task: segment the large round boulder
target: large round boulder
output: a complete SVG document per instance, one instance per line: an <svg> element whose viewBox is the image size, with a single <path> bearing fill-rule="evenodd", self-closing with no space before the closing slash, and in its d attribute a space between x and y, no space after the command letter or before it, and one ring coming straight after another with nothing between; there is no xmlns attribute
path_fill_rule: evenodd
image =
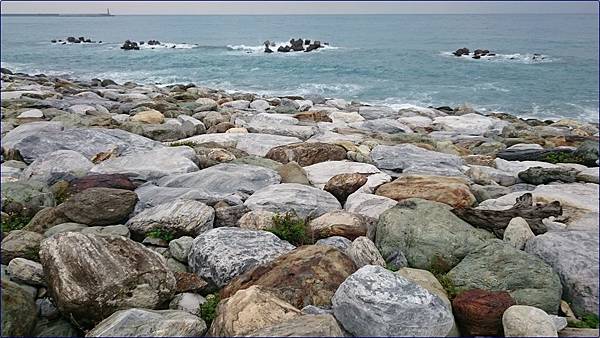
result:
<svg viewBox="0 0 600 338"><path fill-rule="evenodd" d="M452 313L440 298L417 284L380 266L367 265L358 270L344 281L340 286L332 299L334 315L347 331L356 336L446 336L453 327L453 318Z"/></svg>
<svg viewBox="0 0 600 338"><path fill-rule="evenodd" d="M191 270L206 281L219 288L228 284L232 279L257 265L265 264L294 249L294 246L269 232L230 227L221 227L204 232L194 239L188 258L188 262Z"/></svg>
<svg viewBox="0 0 600 338"><path fill-rule="evenodd" d="M175 290L175 279L162 256L140 244L122 236L103 236L73 232L56 234L42 242L40 253L41 262L47 278L49 291L63 315L69 318L74 318L82 327L91 327L118 310L136 307L152 309L158 307L171 298Z"/></svg>
<svg viewBox="0 0 600 338"><path fill-rule="evenodd" d="M133 210L138 199L136 194L131 191L122 189L102 188L90 188L72 196L68 199L59 207L63 214L73 222L94 226L117 224L125 220Z"/></svg>
<svg viewBox="0 0 600 338"><path fill-rule="evenodd" d="M21 178L27 180L35 180L43 182L47 184L52 184L61 179L68 179L85 175L94 165L91 161L81 154L75 151L69 150L59 150L40 157L30 164L23 172Z"/></svg>
<svg viewBox="0 0 600 338"><path fill-rule="evenodd" d="M336 161L346 159L346 150L340 146L332 144L315 142L306 142L279 146L271 149L266 155L267 158L283 163L287 163L293 161L297 162L301 166L307 166L318 163L328 161Z"/></svg>
<svg viewBox="0 0 600 338"><path fill-rule="evenodd" d="M235 279L221 291L222 298L228 297L234 294L239 290L247 288L253 285L257 285L268 288L281 298L299 308L309 305L322 306L330 306L331 298L338 286L351 274L356 270L355 265L351 259L339 250L331 246L317 245L301 246L269 263L258 266Z"/></svg>
<svg viewBox="0 0 600 338"><path fill-rule="evenodd" d="M502 316L505 310L516 304L510 295L505 291L489 291L478 289L472 289L459 294L452 300L452 307L457 321L463 334L471 336L500 336L503 334L502 325Z"/></svg>

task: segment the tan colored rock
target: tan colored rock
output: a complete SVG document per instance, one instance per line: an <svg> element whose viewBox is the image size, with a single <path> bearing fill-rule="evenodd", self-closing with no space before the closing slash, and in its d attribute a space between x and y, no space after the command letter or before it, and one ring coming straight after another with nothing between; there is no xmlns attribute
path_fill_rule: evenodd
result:
<svg viewBox="0 0 600 338"><path fill-rule="evenodd" d="M253 332L250 336L263 337L287 337L291 336L306 337L344 337L344 333L334 316L330 314L321 314L317 315L304 315L290 319L284 322Z"/></svg>
<svg viewBox="0 0 600 338"><path fill-rule="evenodd" d="M353 260L358 268L367 265L378 265L384 267L386 266L385 260L383 258L373 242L365 236L362 236L355 239L352 243L345 251L348 256Z"/></svg>
<svg viewBox="0 0 600 338"><path fill-rule="evenodd" d="M470 191L466 181L460 178L440 176L414 175L403 176L389 183L384 184L375 191L377 195L384 196L399 201L410 198L419 198L444 203L456 208L460 208L472 206L476 201L475 197Z"/></svg>
<svg viewBox="0 0 600 338"><path fill-rule="evenodd" d="M344 173L333 176L325 185L324 190L329 192L337 198L343 206L349 195L355 192L367 182L367 176L357 173Z"/></svg>
<svg viewBox="0 0 600 338"><path fill-rule="evenodd" d="M131 118L131 121L152 124L160 124L164 122L164 115L160 112L156 110L146 110L148 111L143 111L139 112Z"/></svg>
<svg viewBox="0 0 600 338"><path fill-rule="evenodd" d="M255 210L249 212L245 214L239 219L238 224L240 228L243 228L257 230L264 230L272 228L274 225L273 218L275 215L275 213L269 211L261 210Z"/></svg>
<svg viewBox="0 0 600 338"><path fill-rule="evenodd" d="M396 273L417 284L434 294L441 298L444 303L451 309L451 303L446 292L443 287L440 283L432 273L426 270L404 267L399 269Z"/></svg>
<svg viewBox="0 0 600 338"><path fill-rule="evenodd" d="M322 215L309 223L310 233L315 240L333 236L341 236L353 240L358 237L367 235L369 220L364 216L343 210L336 210Z"/></svg>
<svg viewBox="0 0 600 338"><path fill-rule="evenodd" d="M287 301L298 308L302 308L308 305L323 306L327 307L331 305L331 298L341 283L356 270L355 264L348 256L338 249L331 246L317 245L307 245L298 248L265 265L257 266L234 279L226 287L221 290L221 299L225 298L235 294L239 290L248 288L253 285L259 285L270 289L279 297Z"/></svg>
<svg viewBox="0 0 600 338"><path fill-rule="evenodd" d="M287 163L280 166L277 173L281 176L281 183L295 183L299 184L310 185L307 175L304 169L294 161L292 161Z"/></svg>
<svg viewBox="0 0 600 338"><path fill-rule="evenodd" d="M504 335L507 337L557 337L558 335L556 329L550 316L544 311L536 307L523 305L513 305L506 310L502 317L502 323L504 330Z"/></svg>
<svg viewBox="0 0 600 338"><path fill-rule="evenodd" d="M245 289L237 291L234 295L221 301L217 308L217 316L213 321L207 336L241 336L276 324L301 315L301 311L264 288L255 285Z"/></svg>
<svg viewBox="0 0 600 338"><path fill-rule="evenodd" d="M248 130L245 128L230 128L232 129L228 129L225 133L248 133Z"/></svg>

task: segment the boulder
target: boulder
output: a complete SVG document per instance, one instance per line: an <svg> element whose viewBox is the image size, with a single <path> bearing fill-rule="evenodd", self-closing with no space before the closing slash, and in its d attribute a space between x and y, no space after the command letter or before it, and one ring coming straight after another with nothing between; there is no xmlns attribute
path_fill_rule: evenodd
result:
<svg viewBox="0 0 600 338"><path fill-rule="evenodd" d="M183 263L187 263L190 250L193 242L193 238L189 236L182 236L169 242L169 250L173 258L174 258Z"/></svg>
<svg viewBox="0 0 600 338"><path fill-rule="evenodd" d="M227 147L235 147L240 150L244 151L251 155L262 156L264 157L270 149L277 146L301 142L301 140L295 137L290 137L275 135L252 133L225 133L221 134L212 134L198 135L177 141L180 143L189 143L200 144L210 142L214 142Z"/></svg>
<svg viewBox="0 0 600 338"><path fill-rule="evenodd" d="M390 146L380 145L375 147L370 153L371 159L377 168L383 170L387 170L399 172L406 174L421 174L443 176L464 176L462 167L465 162L458 156L428 150L409 144L400 144L402 145Z"/></svg>
<svg viewBox="0 0 600 338"><path fill-rule="evenodd" d="M118 310L139 306L150 309L156 308L171 298L175 290L175 278L168 269L164 257L140 244L121 236L102 236L72 232L68 232L55 235L45 240L41 245L40 258L48 281L49 291L63 315L74 320L83 327L91 327Z"/></svg>
<svg viewBox="0 0 600 338"><path fill-rule="evenodd" d="M312 142L310 143L302 143L279 146L271 149L266 155L267 158L283 163L287 163L293 161L297 162L301 166L307 166L318 163L328 161L336 161L346 159L346 150L341 146L326 143Z"/></svg>
<svg viewBox="0 0 600 338"><path fill-rule="evenodd" d="M477 114L471 113L458 116L444 116L435 118L432 125L439 130L453 132L464 135L482 135L488 131L493 129L497 130L499 134L504 126L509 124L507 122Z"/></svg>
<svg viewBox="0 0 600 338"><path fill-rule="evenodd" d="M177 199L177 200L146 209L128 220L127 225L133 235L139 238L145 237L148 232L156 230L167 231L175 237L188 236L196 236L208 230L212 229L215 216L215 210L201 202L183 199Z"/></svg>
<svg viewBox="0 0 600 338"><path fill-rule="evenodd" d="M255 331L287 320L301 315L300 310L283 300L279 298L274 294L266 289L258 286L251 286L251 287L237 292L230 297L220 302L217 308L217 314L208 333L209 336L243 336Z"/></svg>
<svg viewBox="0 0 600 338"><path fill-rule="evenodd" d="M294 183L306 185L310 185L305 170L295 162L293 161L287 163L280 166L277 172L281 177L281 183Z"/></svg>
<svg viewBox="0 0 600 338"><path fill-rule="evenodd" d="M278 184L282 178L273 170L261 167L243 164L222 163L196 172L184 174L179 174L167 176L158 181L159 185L164 187L193 188L204 192L213 197L222 199L229 195L239 193L251 194L263 188Z"/></svg>
<svg viewBox="0 0 600 338"><path fill-rule="evenodd" d="M440 298L418 285L380 266L367 265L358 270L345 280L336 291L332 300L334 315L347 331L356 336L446 336L452 328L453 324L452 313Z"/></svg>
<svg viewBox="0 0 600 338"><path fill-rule="evenodd" d="M197 316L201 316L201 305L207 302L205 298L198 294L186 292L184 293L179 293L173 298L169 304L169 308L173 310L181 310Z"/></svg>
<svg viewBox="0 0 600 338"><path fill-rule="evenodd" d="M391 118L398 117L401 115L397 111L390 107L386 106L359 106L358 113L367 120L371 120L383 118Z"/></svg>
<svg viewBox="0 0 600 338"><path fill-rule="evenodd" d="M529 225L526 220L520 217L514 217L509 223L504 232L503 236L503 240L509 243L517 249L523 250L527 241L535 237L535 236Z"/></svg>
<svg viewBox="0 0 600 338"><path fill-rule="evenodd" d="M104 320L86 334L86 337L106 337L110 336L133 337L153 337L182 336L198 337L203 335L207 329L206 325L203 320L196 316L183 311L175 310L152 310L140 308L131 308L133 309L121 310L116 312Z"/></svg>
<svg viewBox="0 0 600 338"><path fill-rule="evenodd" d="M126 175L120 174L92 174L71 180L69 184L69 194L75 194L89 188L100 188L98 187L131 190L135 190L136 187Z"/></svg>
<svg viewBox="0 0 600 338"><path fill-rule="evenodd" d="M300 247L268 263L257 266L236 278L221 291L221 298L229 297L240 290L255 285L267 288L297 308L301 308L308 305L323 306L331 306L331 298L338 286L351 274L356 270L355 265L349 257L334 247L319 245L309 245Z"/></svg>
<svg viewBox="0 0 600 338"><path fill-rule="evenodd" d="M238 224L240 228L243 228L255 230L266 230L271 228L274 226L273 217L276 215L273 212L260 210L252 211L246 213L239 219Z"/></svg>
<svg viewBox="0 0 600 338"><path fill-rule="evenodd" d="M489 240L486 244L470 252L461 262L448 272L447 276L456 288L460 290L479 289L491 291L508 291L517 304L535 306L554 314L557 313L562 293L562 288L559 277L545 262L535 256L516 249L500 240Z"/></svg>
<svg viewBox="0 0 600 338"><path fill-rule="evenodd" d="M89 160L79 153L71 150L58 150L40 157L30 164L22 173L21 178L25 180L35 180L43 182L50 185L61 179L83 176L95 165Z"/></svg>
<svg viewBox="0 0 600 338"><path fill-rule="evenodd" d="M222 108L230 108L238 110L244 110L249 108L250 102L246 100L234 100L236 101L232 101L226 102L222 104L221 105Z"/></svg>
<svg viewBox="0 0 600 338"><path fill-rule="evenodd" d="M369 131L371 132L395 134L400 133L411 133L413 132L410 127L403 123L395 119L387 118L380 118L382 119L377 119L355 122L349 124L348 126L352 128Z"/></svg>
<svg viewBox="0 0 600 338"><path fill-rule="evenodd" d="M153 110L141 111L137 113L132 117L131 116L131 121L152 124L160 124L164 122L164 116L161 112L151 109Z"/></svg>
<svg viewBox="0 0 600 338"><path fill-rule="evenodd" d="M504 312L502 319L504 334L507 337L558 337L557 331L550 316L542 310L533 306L513 305Z"/></svg>
<svg viewBox="0 0 600 338"><path fill-rule="evenodd" d="M102 226L86 227L80 230L81 234L89 234L101 236L120 236L124 237L129 238L130 234L129 230L126 226L122 225L115 225L111 226Z"/></svg>
<svg viewBox="0 0 600 338"><path fill-rule="evenodd" d="M264 337L282 337L293 336L316 337L343 337L344 333L333 316L329 314L316 314L314 315L307 315L297 316L274 325L260 329L249 334L247 336Z"/></svg>
<svg viewBox="0 0 600 338"><path fill-rule="evenodd" d="M9 264L10 261L16 258L23 258L35 261L39 261L39 251L40 243L43 239L42 235L38 233L24 230L14 230L2 239L1 248L1 260L2 264Z"/></svg>
<svg viewBox="0 0 600 338"><path fill-rule="evenodd" d="M452 306L454 314L463 334L470 336L503 336L502 316L505 310L516 304L510 295L505 291L488 291L477 289L472 289L459 294L452 300Z"/></svg>
<svg viewBox="0 0 600 338"><path fill-rule="evenodd" d="M386 197L365 193L356 192L356 193L350 195L344 205L344 209L350 212L357 213L371 218L378 219L381 214L387 210L395 206L397 203L396 201Z"/></svg>
<svg viewBox="0 0 600 338"><path fill-rule="evenodd" d="M189 265L192 271L216 287L220 288L228 284L232 279L257 265L265 264L292 250L294 246L280 239L270 232L236 228L232 227L221 227L204 232L194 239L188 258Z"/></svg>
<svg viewBox="0 0 600 338"><path fill-rule="evenodd" d="M23 258L14 258L8 263L7 271L11 279L17 282L35 286L45 286L43 267L40 263Z"/></svg>
<svg viewBox="0 0 600 338"><path fill-rule="evenodd" d="M398 257L405 256L410 267L428 270L434 269L443 272L447 271L456 265L470 252L483 244L487 238L494 236L490 233L476 229L453 214L450 207L444 204L418 199L407 199L380 215L376 230L375 243L387 263L391 263Z"/></svg>
<svg viewBox="0 0 600 338"><path fill-rule="evenodd" d="M342 208L334 196L322 190L304 185L291 183L271 185L257 191L245 201L244 205L251 210L262 210L282 213L291 211L295 212L298 217L305 218L311 217L314 218L320 216L327 212Z"/></svg>
<svg viewBox="0 0 600 338"><path fill-rule="evenodd" d="M189 292L206 294L209 290L208 283L196 275L188 272L174 271L173 273L175 277L176 281L176 293Z"/></svg>
<svg viewBox="0 0 600 338"><path fill-rule="evenodd" d="M17 284L8 280L3 277L1 285L2 292L2 305L1 309L2 325L2 337L17 336L30 336L34 328L37 317L37 310L33 298Z"/></svg>
<svg viewBox="0 0 600 338"><path fill-rule="evenodd" d="M466 180L459 178L439 176L407 175L399 178L389 183L386 183L377 188L376 194L390 198L399 201L410 198L419 198L444 203L456 208L463 208L472 206L476 201L475 196L471 193Z"/></svg>
<svg viewBox="0 0 600 338"><path fill-rule="evenodd" d="M353 240L358 237L365 236L372 221L359 214L355 214L342 210L338 210L326 213L310 221L309 226L311 236L315 239L319 239L334 236L341 236Z"/></svg>
<svg viewBox="0 0 600 338"><path fill-rule="evenodd" d="M518 176L521 180L527 183L538 185L543 184L547 184L551 182L557 181L561 181L567 183L571 183L576 181L577 170L570 168L553 168L531 167L526 170L519 173Z"/></svg>
<svg viewBox="0 0 600 338"><path fill-rule="evenodd" d="M372 174L381 174L380 170L371 164L345 161L328 161L304 167L307 173L308 178L313 186L323 189L324 187L331 178L339 174L352 173L362 174L368 176L375 176ZM383 182L389 181L391 179L388 175L384 174ZM371 183L367 181L364 187L372 187ZM382 182L378 182L375 184L381 184Z"/></svg>
<svg viewBox="0 0 600 338"><path fill-rule="evenodd" d="M367 177L364 175L356 173L346 173L340 174L334 176L328 180L324 187L324 190L331 193L332 195L336 197L341 204L344 204L349 196L355 192L360 188L367 183Z"/></svg>
<svg viewBox="0 0 600 338"><path fill-rule="evenodd" d="M506 172L490 167L486 166L474 165L470 165L470 169L465 173L472 179L474 183L484 185L491 185L496 183L502 186L511 186L517 183L517 177L512 173Z"/></svg>
<svg viewBox="0 0 600 338"><path fill-rule="evenodd" d="M431 293L438 296L444 303L448 309L452 310L452 306L447 293L436 277L430 272L426 270L417 269L406 267L401 267L396 273L404 278L417 284L429 291Z"/></svg>
<svg viewBox="0 0 600 338"><path fill-rule="evenodd" d="M345 251L345 252L354 262L357 268L360 268L366 265L378 265L384 267L386 266L385 261L381 255L373 242L365 236L362 236L355 239L349 246Z"/></svg>
<svg viewBox="0 0 600 338"><path fill-rule="evenodd" d="M326 245L331 246L338 249L342 251L344 251L351 245L352 241L344 237L340 236L332 236L326 238L320 239L316 241L315 245Z"/></svg>
<svg viewBox="0 0 600 338"><path fill-rule="evenodd" d="M165 176L170 175L182 174L197 171L198 167L194 162L196 157L195 152L188 147L168 147L134 154L126 156L120 156L115 158L111 158L95 166L91 171L100 174L123 174L134 179L145 181L158 179Z"/></svg>
<svg viewBox="0 0 600 338"><path fill-rule="evenodd" d="M587 166L598 166L598 160L599 146L597 141L586 141L579 146L576 150L573 155L578 158L579 158L582 163Z"/></svg>
<svg viewBox="0 0 600 338"><path fill-rule="evenodd" d="M525 251L535 255L551 266L558 274L563 286L563 296L571 305L574 311L580 315L587 313L597 313L599 301L598 294L598 274L599 268L598 251L599 241L597 227L595 231L572 231L550 232L530 239L525 246Z"/></svg>
<svg viewBox="0 0 600 338"><path fill-rule="evenodd" d="M137 195L133 192L128 190L107 188L90 188L72 196L59 206L63 214L73 222L84 224L92 226L97 225L105 225L116 224L125 220L132 211L137 201Z"/></svg>
<svg viewBox="0 0 600 338"><path fill-rule="evenodd" d="M2 210L10 214L25 216L31 217L41 210L46 207L51 207L55 205L55 199L52 193L44 183L33 181L26 182L18 181L13 182L4 182L0 185L2 204Z"/></svg>

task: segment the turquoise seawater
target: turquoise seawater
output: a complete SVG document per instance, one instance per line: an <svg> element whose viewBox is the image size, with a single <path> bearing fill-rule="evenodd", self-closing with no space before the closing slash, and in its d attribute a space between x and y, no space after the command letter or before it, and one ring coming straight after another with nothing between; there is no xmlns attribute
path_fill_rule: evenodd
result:
<svg viewBox="0 0 600 338"><path fill-rule="evenodd" d="M2 66L27 73L66 74L86 79L97 78L164 84L190 82L231 90L246 90L260 93L289 94L317 93L325 96L388 104L447 105L454 106L467 103L483 111L501 111L527 117L550 118L568 117L594 121L598 120L598 15L535 15L342 15L280 16L125 16L103 17L2 17L1 48ZM331 47L310 53L264 54L261 45L264 39L282 43L292 38L307 38L329 42ZM137 51L125 51L118 48L127 38L136 41L153 39L175 44L177 48L144 49ZM462 47L487 49L497 54L494 58L475 60L469 57L456 58L449 53ZM49 43L51 39L63 39L68 36L83 36L103 41L103 44L63 45ZM537 52L544 58L532 59Z"/></svg>

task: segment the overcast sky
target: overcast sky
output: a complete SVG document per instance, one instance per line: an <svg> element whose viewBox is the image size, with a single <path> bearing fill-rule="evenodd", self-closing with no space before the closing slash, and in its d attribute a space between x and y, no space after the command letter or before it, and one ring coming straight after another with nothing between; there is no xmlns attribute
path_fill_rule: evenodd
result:
<svg viewBox="0 0 600 338"><path fill-rule="evenodd" d="M200 1L175 2L159 1L58 1L1 1L1 13L93 13L104 12L110 7L111 13L119 15L148 14L169 15L188 14L357 14L432 13L436 14L453 13L585 13L598 14L599 4L594 1L536 1L522 2L504 1L490 2L452 1L368 2L357 1L351 2L303 1L299 2L287 1Z"/></svg>

